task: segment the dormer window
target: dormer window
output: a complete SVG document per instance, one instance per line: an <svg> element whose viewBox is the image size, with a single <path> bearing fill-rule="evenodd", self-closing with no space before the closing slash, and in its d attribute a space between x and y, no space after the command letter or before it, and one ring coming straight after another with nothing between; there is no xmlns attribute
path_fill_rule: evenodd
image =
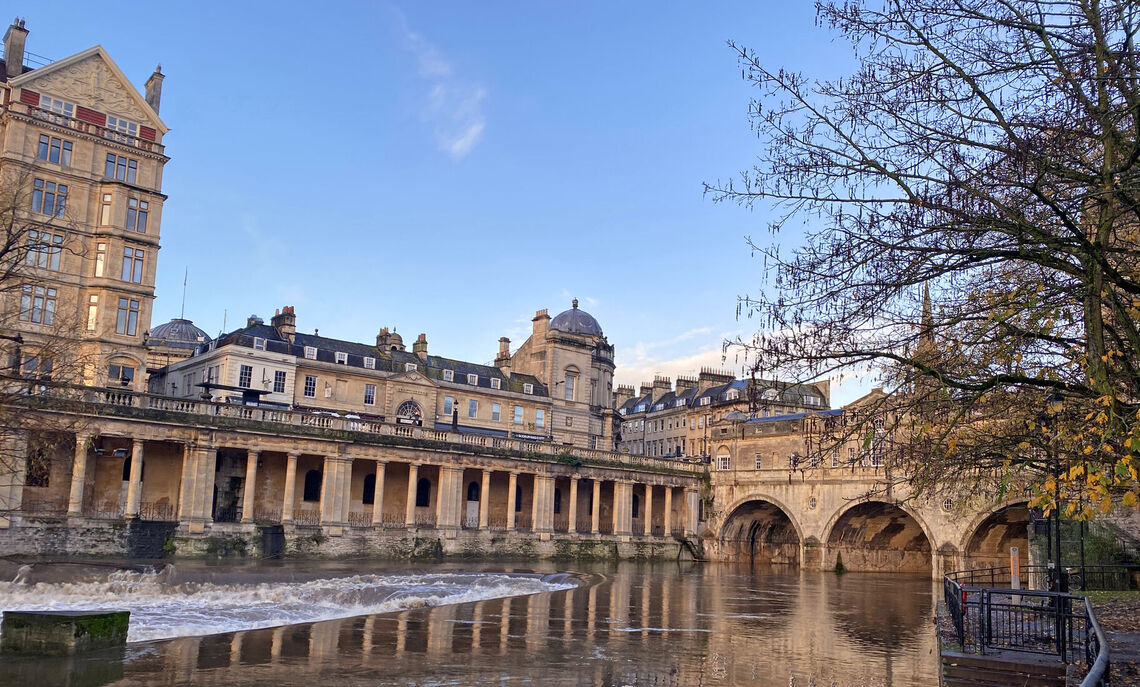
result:
<svg viewBox="0 0 1140 687"><path fill-rule="evenodd" d="M684 399L677 399L674 404L675 407L682 407L686 404L685 403Z"/></svg>
<svg viewBox="0 0 1140 687"><path fill-rule="evenodd" d="M523 386L523 394L533 394L533 384L525 383Z"/></svg>
<svg viewBox="0 0 1140 687"><path fill-rule="evenodd" d="M803 397L803 402L805 405L818 406L822 405L820 397L805 394Z"/></svg>
<svg viewBox="0 0 1140 687"><path fill-rule="evenodd" d="M454 382L454 371L449 369L443 369L443 380L449 382Z"/></svg>
<svg viewBox="0 0 1140 687"><path fill-rule="evenodd" d="M501 389L501 380L498 378L491 378L490 383L491 388L497 390Z"/></svg>
<svg viewBox="0 0 1140 687"><path fill-rule="evenodd" d="M739 391L735 389L728 391L725 396L726 400L737 400L739 397Z"/></svg>
<svg viewBox="0 0 1140 687"><path fill-rule="evenodd" d="M478 385L478 374L467 374L467 383L470 385Z"/></svg>
<svg viewBox="0 0 1140 687"><path fill-rule="evenodd" d="M664 406L664 404L660 403L653 405L653 410L657 411L658 410L662 410Z"/></svg>
<svg viewBox="0 0 1140 687"><path fill-rule="evenodd" d="M335 354L335 364L347 364L348 360L348 354L345 352L336 351Z"/></svg>
<svg viewBox="0 0 1140 687"><path fill-rule="evenodd" d="M635 409L635 412L640 413L645 411L646 407L646 406L643 402L642 404L638 404Z"/></svg>
<svg viewBox="0 0 1140 687"><path fill-rule="evenodd" d="M365 369L371 369L369 370L375 369L375 358L371 357L363 357L363 364Z"/></svg>
<svg viewBox="0 0 1140 687"><path fill-rule="evenodd" d="M619 410L619 414L623 415L623 416L627 414L627 410L626 408L622 408Z"/></svg>
<svg viewBox="0 0 1140 687"><path fill-rule="evenodd" d="M138 124L128 120L114 116L108 115L106 119L106 126L107 128L127 135L133 137L137 136L138 130Z"/></svg>
<svg viewBox="0 0 1140 687"><path fill-rule="evenodd" d="M73 103L53 98L49 96L41 94L39 108L68 117L74 117L75 107Z"/></svg>
<svg viewBox="0 0 1140 687"><path fill-rule="evenodd" d="M262 337L254 337L253 344L253 349L261 351L265 351L267 343L266 339Z"/></svg>
<svg viewBox="0 0 1140 687"><path fill-rule="evenodd" d="M314 360L317 358L317 348L310 346L304 346L304 358Z"/></svg>
<svg viewBox="0 0 1140 687"><path fill-rule="evenodd" d="M699 405L703 406L708 405L711 403L711 398L706 396L706 397L701 398L700 401Z"/></svg>
<svg viewBox="0 0 1140 687"><path fill-rule="evenodd" d="M418 364L409 362L405 364L405 372L414 372L418 370Z"/></svg>

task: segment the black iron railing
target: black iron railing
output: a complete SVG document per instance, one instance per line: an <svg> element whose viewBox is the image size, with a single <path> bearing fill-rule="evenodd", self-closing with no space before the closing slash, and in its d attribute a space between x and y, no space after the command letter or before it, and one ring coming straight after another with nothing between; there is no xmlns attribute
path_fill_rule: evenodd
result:
<svg viewBox="0 0 1140 687"><path fill-rule="evenodd" d="M1081 686L1108 685L1109 653L1106 639L1097 622L1087 598L1060 592L1010 588L1010 569L990 568L951 573L944 577L944 599L961 648L984 654L988 651L1011 651L1055 656L1064 663L1083 662L1089 672ZM1094 578L1106 584L1120 585L1123 579L1126 588L1133 568L1128 566L1086 566L1083 582L1087 583ZM1049 569L1040 566L1027 566L1019 571L1019 579L1043 585L1051 578Z"/></svg>

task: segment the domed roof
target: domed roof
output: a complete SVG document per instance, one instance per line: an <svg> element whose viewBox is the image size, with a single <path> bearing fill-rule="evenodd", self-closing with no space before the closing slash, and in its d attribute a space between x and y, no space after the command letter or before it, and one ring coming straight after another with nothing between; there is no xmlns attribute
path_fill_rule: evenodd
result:
<svg viewBox="0 0 1140 687"><path fill-rule="evenodd" d="M590 335L599 337L603 335L600 325L594 317L585 311L578 309L578 299L573 299L572 308L557 315L550 323L550 328L556 330L568 333Z"/></svg>
<svg viewBox="0 0 1140 687"><path fill-rule="evenodd" d="M211 341L211 337L203 330L195 326L191 320L176 318L152 328L148 342L150 346L163 345L175 348L186 348L193 349L200 345Z"/></svg>

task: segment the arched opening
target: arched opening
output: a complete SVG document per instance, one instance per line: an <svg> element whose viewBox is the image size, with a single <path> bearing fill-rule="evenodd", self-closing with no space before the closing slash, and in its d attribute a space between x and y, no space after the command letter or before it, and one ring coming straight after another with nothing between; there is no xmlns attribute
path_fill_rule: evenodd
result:
<svg viewBox="0 0 1140 687"><path fill-rule="evenodd" d="M971 534L965 550L966 566L970 568L1008 566L1010 558L1010 547L1019 547L1022 563L1029 563L1029 541L1030 513L1026 502L1006 506L994 512L984 519Z"/></svg>
<svg viewBox="0 0 1140 687"><path fill-rule="evenodd" d="M371 505L375 503L375 494L376 478L375 474L366 474L363 481L362 505Z"/></svg>
<svg viewBox="0 0 1140 687"><path fill-rule="evenodd" d="M318 470L313 469L306 472L304 480L303 501L308 502L318 502L320 498L322 479L322 473Z"/></svg>
<svg viewBox="0 0 1140 687"><path fill-rule="evenodd" d="M478 502L480 499L480 484L472 480L467 487L467 493L466 500L470 502Z"/></svg>
<svg viewBox="0 0 1140 687"><path fill-rule="evenodd" d="M417 482L415 500L415 507L429 507L431 498L431 483L429 479L425 478L419 478Z"/></svg>
<svg viewBox="0 0 1140 687"><path fill-rule="evenodd" d="M741 504L726 519L720 539L723 554L726 558L768 564L799 564L800 539L796 529L787 513L779 506L769 501L753 500Z"/></svg>
<svg viewBox="0 0 1140 687"><path fill-rule="evenodd" d="M930 574L931 569L931 544L922 527L915 518L898 506L883 502L872 501L854 505L837 519L831 529L828 539L828 559L824 564L831 568L841 561L844 569L854 571L907 572Z"/></svg>

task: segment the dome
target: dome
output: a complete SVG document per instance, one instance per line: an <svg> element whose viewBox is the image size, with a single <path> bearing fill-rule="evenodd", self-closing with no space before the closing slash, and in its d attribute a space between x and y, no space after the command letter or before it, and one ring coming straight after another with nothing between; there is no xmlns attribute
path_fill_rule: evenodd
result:
<svg viewBox="0 0 1140 687"><path fill-rule="evenodd" d="M568 333L588 335L601 337L603 335L600 326L595 318L585 311L578 309L578 299L573 299L572 308L557 315L550 323L550 329L556 330Z"/></svg>
<svg viewBox="0 0 1140 687"><path fill-rule="evenodd" d="M148 342L152 346L165 346L175 348L193 349L204 343L210 342L211 338L205 331L195 326L190 320L176 318L168 322L152 328Z"/></svg>

